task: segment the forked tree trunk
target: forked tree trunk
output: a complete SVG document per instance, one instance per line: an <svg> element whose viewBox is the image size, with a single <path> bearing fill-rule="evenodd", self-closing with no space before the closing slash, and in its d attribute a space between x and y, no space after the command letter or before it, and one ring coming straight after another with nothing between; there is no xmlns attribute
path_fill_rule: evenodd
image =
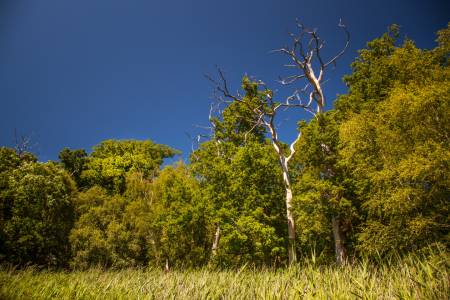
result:
<svg viewBox="0 0 450 300"><path fill-rule="evenodd" d="M277 135L274 127L270 126L269 128L272 134L273 145L279 156L280 162L282 166L283 175L283 179L285 184L286 194L286 213L288 225L288 232L289 242L288 246L289 264L290 266L296 262L296 254L295 231L295 223L294 218L290 209L292 206L292 202L293 196L291 186L291 182L288 163L291 158L295 152L294 147L295 143L299 140L300 136L297 139L291 146L291 152L290 157L286 158L280 144L277 139Z"/></svg>
<svg viewBox="0 0 450 300"><path fill-rule="evenodd" d="M283 179L285 184L286 194L286 213L288 225L288 232L289 242L288 246L289 264L290 266L296 262L296 253L295 230L295 223L294 218L290 209L292 206L292 202L293 196L291 186L291 180L289 172L289 168L288 164L290 160L293 156L295 152L294 147L296 143L300 138L300 134L298 137L291 145L291 152L287 159L280 144L278 141L276 132L272 122L272 120L268 127L272 135L273 146L278 154L280 162L282 167L283 175Z"/></svg>
<svg viewBox="0 0 450 300"><path fill-rule="evenodd" d="M216 256L218 248L220 237L220 227L218 224L217 227L213 244L211 258L212 259Z"/></svg>

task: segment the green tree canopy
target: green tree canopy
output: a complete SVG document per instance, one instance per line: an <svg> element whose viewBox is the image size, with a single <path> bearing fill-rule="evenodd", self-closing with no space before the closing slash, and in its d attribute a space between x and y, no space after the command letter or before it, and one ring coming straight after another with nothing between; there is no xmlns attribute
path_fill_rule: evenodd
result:
<svg viewBox="0 0 450 300"><path fill-rule="evenodd" d="M125 221L124 217L128 201L120 195L108 195L105 190L96 186L83 193L80 193L76 201L76 210L78 218L70 234L70 243L74 257L71 263L73 267L85 268L100 265L108 267L121 267L130 266L141 264L145 261L145 245L142 245L142 240L132 223Z"/></svg>
<svg viewBox="0 0 450 300"><path fill-rule="evenodd" d="M171 158L176 154L181 155L181 152L164 145L156 144L149 140L144 141L128 140L123 140L117 141L113 139L102 142L93 147L93 151L90 155L87 165L87 170L83 172L82 178L87 180L91 186L98 185L113 193L124 194L126 187L126 177L130 175L134 172L139 172L145 177L152 177L152 173L157 170L163 162L163 158Z"/></svg>
<svg viewBox="0 0 450 300"><path fill-rule="evenodd" d="M66 170L76 183L78 189L83 188L88 186L88 182L82 178L82 173L86 168L86 164L88 159L86 151L84 149L70 150L70 148L66 148L60 152L58 156L61 162L62 167Z"/></svg>
<svg viewBox="0 0 450 300"><path fill-rule="evenodd" d="M6 189L1 190L2 210L2 255L8 262L16 264L24 264L28 262L49 265L57 263L64 265L70 259L70 250L68 246L68 236L74 221L73 214L73 199L75 191L75 184L65 172L52 163L43 163L32 161L30 162L22 162L13 170L2 172L3 183L6 183ZM10 158L6 164L17 163L17 154L2 148L2 157ZM31 156L30 160L34 160Z"/></svg>
<svg viewBox="0 0 450 300"><path fill-rule="evenodd" d="M358 192L369 215L359 239L359 249L370 254L385 253L393 250L400 251L408 251L423 248L435 242L449 245L449 196L450 121L449 116L450 74L445 59L449 54L445 46L449 40L444 29L439 37L440 46L430 51L417 49L413 41L406 39L402 47L396 47L392 36L386 33L381 40L376 40L368 44L369 49L361 51L358 59L352 66L354 71L352 75L344 78L350 88L348 95L340 96L335 105L343 110L346 120L341 131L343 147L342 155L347 165L353 166L353 171L358 181ZM397 27L391 27L398 36Z"/></svg>
<svg viewBox="0 0 450 300"><path fill-rule="evenodd" d="M213 250L212 257L223 263L228 264L238 261L250 261L268 264L273 263L278 258L286 256L287 233L285 219L284 185L277 155L270 141L265 138L266 129L251 122L256 120L256 116L250 111L249 106L269 110L264 93L258 90L258 85L250 82L249 78L244 78L242 87L245 92L243 99L246 103L231 102L218 116L210 120L213 125L212 139L200 144L198 149L191 154L190 167L194 175L201 180L201 188L204 200L209 208L211 222L216 228L215 232L221 237L217 239L218 245L212 241Z"/></svg>
<svg viewBox="0 0 450 300"><path fill-rule="evenodd" d="M303 255L308 255L313 247L322 255L320 260L330 262L334 260L333 231L331 219L334 217L342 221L340 226L345 240L341 241L349 252L355 246L354 237L360 216L360 200L353 191L355 182L351 175L350 168L342 161L340 153L340 140L339 135L341 124L341 115L336 110L332 110L317 116L308 123L304 120L300 122L298 130L302 133L302 138L296 146L297 154L293 162L296 166L293 172L295 197L293 211L296 221L299 240L299 248ZM327 145L327 150L323 152L323 145ZM327 174L330 169L333 174Z"/></svg>

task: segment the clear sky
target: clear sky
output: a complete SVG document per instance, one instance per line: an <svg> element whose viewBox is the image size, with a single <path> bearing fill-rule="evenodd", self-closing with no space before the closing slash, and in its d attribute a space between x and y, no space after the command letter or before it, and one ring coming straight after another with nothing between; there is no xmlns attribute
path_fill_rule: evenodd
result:
<svg viewBox="0 0 450 300"><path fill-rule="evenodd" d="M273 90L279 89L278 96L281 102L291 90L277 82L278 74L287 75L294 74L278 63L290 61L286 55L269 51L292 45L292 38L285 33L285 25L294 33L300 32L295 23L295 19L306 26L318 29L318 36L326 41L323 51L324 58L334 57L345 46L346 34L338 25L341 19L346 25L351 35L348 51L338 61L334 72L329 69L325 76L331 80L324 86L329 110L337 94L345 94L347 89L342 80L343 75L351 73L350 65L366 43L382 35L392 23L401 25L401 35L416 41L417 47L431 49L435 47L436 31L446 27L450 19L450 1L442 0L337 1L333 0L196 0L190 1L168 0L44 0L0 0L0 146L14 147L14 131L34 133L32 141L41 145L41 161L58 160L57 153L67 147L73 150L83 148L90 154L93 145L109 139L123 139L150 140L183 151L183 159L187 159L192 145L184 131L194 135L202 132L192 124L207 126L211 101L211 84L203 74L218 78L215 64L225 71L231 91L237 90L245 73L259 76ZM290 117L280 128L280 140L289 144L296 138L296 121L312 118L298 107L279 119Z"/></svg>

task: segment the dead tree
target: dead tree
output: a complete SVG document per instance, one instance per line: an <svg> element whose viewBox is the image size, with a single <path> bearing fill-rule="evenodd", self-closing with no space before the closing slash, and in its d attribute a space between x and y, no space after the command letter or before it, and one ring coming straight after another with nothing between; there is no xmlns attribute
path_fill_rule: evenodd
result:
<svg viewBox="0 0 450 300"><path fill-rule="evenodd" d="M295 144L300 140L301 134L290 144L290 152L285 154L277 135L277 127L275 123L275 116L280 109L284 111L294 107L300 107L310 112L315 116L324 113L325 99L322 86L328 81L324 81L325 68L331 65L336 66L336 60L347 50L350 36L344 24L339 24L347 34L347 42L344 49L339 54L325 64L321 57L320 52L325 42L316 36L316 29L307 29L296 21L296 25L303 30L298 38L286 29L287 33L295 40L291 51L287 46L271 52L284 52L292 57L294 64L290 65L282 64L287 67L301 71L299 75L293 75L286 78L280 78L280 82L284 85L290 85L305 77L309 81L304 88L296 88L293 94L286 98L284 102L278 102L274 100L275 91L270 90L259 77L247 76L254 81L247 84L256 84L263 89L265 96L265 103L253 108L245 98L237 93L237 96L230 94L224 75L216 65L221 78L217 81L205 75L210 80L215 84L213 91L213 98L226 105L232 112L231 103L239 103L245 105L255 118L251 119L235 114L235 116L255 125L244 135L246 136L259 126L265 126L270 133L274 147L278 155L282 168L286 194L286 202L289 242L288 248L289 256L289 263L293 264L296 260L295 223L291 210L293 197L289 169L289 162L295 154ZM344 236L342 232L340 220L334 216L332 220L336 247L336 253L338 265L345 259ZM318 74L313 71L312 62L316 56L320 67ZM303 48L302 39L305 35L310 37L307 50ZM322 149L324 156L329 155L329 145L323 144ZM306 94L309 98L307 104L303 104L299 94ZM324 172L333 176L332 166L326 165ZM310 109L313 101L318 104L316 110ZM312 91L307 90L311 85Z"/></svg>
<svg viewBox="0 0 450 300"><path fill-rule="evenodd" d="M30 141L34 134L33 132L29 137L27 137L28 131L23 134L21 134L21 140L19 143L17 136L17 130L15 130L15 138L14 136L16 147L15 145L15 149L20 159L21 158L25 156L32 156L32 155L28 150L38 145L37 143L31 146L28 145ZM39 148L39 150L36 156L37 157L39 157L40 152L41 148Z"/></svg>
<svg viewBox="0 0 450 300"><path fill-rule="evenodd" d="M310 106L313 101L317 103L317 109L314 115L317 116L324 113L325 102L325 98L322 87L328 80L324 81L325 68L334 64L333 70L336 66L336 60L344 54L349 44L350 35L344 24L340 23L339 26L343 28L347 35L347 41L344 49L336 56L329 61L324 63L320 54L320 52L325 42L320 39L316 34L316 29L311 30L307 29L296 21L297 26L301 28L302 32L297 39L294 34L290 33L286 27L286 32L294 38L294 44L291 51L287 46L271 52L282 52L292 57L294 64L290 65L283 64L284 66L300 70L300 75L294 75L284 78L280 78L280 82L284 85L290 85L294 83L299 79L304 78L308 79L308 83L303 89L295 88L295 93L290 97L300 100L299 92L309 96L309 101L305 108L310 111ZM346 261L345 236L343 229L344 225L338 216L332 216L332 223L335 242L336 258L338 266ZM330 176L334 176L334 170L332 165L324 163L324 174ZM311 64L315 55L319 63L319 73L316 75ZM330 154L330 147L322 142L322 150L324 158ZM302 42L304 35L309 36L308 48L305 52ZM308 86L312 86L312 91L307 91Z"/></svg>

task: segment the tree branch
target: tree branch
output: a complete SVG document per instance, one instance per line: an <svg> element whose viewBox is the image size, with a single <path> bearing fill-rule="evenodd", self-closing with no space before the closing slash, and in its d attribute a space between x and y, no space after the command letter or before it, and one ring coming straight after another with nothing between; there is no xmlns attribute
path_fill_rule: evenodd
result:
<svg viewBox="0 0 450 300"><path fill-rule="evenodd" d="M282 52L291 56L295 63L295 64L281 64L288 67L302 70L302 74L289 76L284 78L279 77L279 81L284 85L290 85L302 78L306 78L309 82L304 89L297 89L306 94L306 89L310 84L313 88L313 92L310 95L310 100L314 99L318 105L317 112L322 114L325 106L325 97L322 90L322 85L328 81L323 82L324 69L332 63L336 66L336 60L342 56L348 48L350 35L344 24L340 21L339 26L344 28L344 29L347 34L347 41L343 50L336 56L327 63L323 63L323 62L320 52L325 42L316 35L316 29L310 30L310 28L306 28L296 20L295 21L297 26L301 28L302 30L300 37L296 38L294 34L290 33L286 28L286 32L294 38L294 44L291 51L288 47L284 46L280 49L269 52ZM312 36L308 43L309 53L305 54L301 40L306 35ZM312 59L316 56L320 65L320 69L318 75L315 74L312 65ZM309 108L310 104L304 107L305 109ZM300 50L297 51L297 46Z"/></svg>
<svg viewBox="0 0 450 300"><path fill-rule="evenodd" d="M28 131L25 132L25 134L21 134L21 139L20 146L17 136L17 129L15 129L15 138L14 136L16 146L15 147L16 151L20 159L21 158L25 156L31 157L31 155L26 153L28 149L30 149L38 145L38 143L35 144L31 146L27 146L34 134L33 132L27 139L26 135L28 134ZM39 157L40 151L42 147L40 147L36 156L37 157Z"/></svg>

